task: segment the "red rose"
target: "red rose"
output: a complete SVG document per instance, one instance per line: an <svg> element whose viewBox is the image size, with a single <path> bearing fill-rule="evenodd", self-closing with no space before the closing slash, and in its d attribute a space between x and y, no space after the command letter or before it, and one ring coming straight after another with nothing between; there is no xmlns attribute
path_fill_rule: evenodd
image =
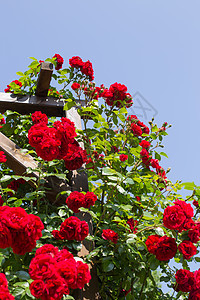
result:
<svg viewBox="0 0 200 300"><path fill-rule="evenodd" d="M67 286L65 284L64 280L60 277L56 277L51 279L46 280L45 284L46 292L41 299L44 300L53 300L58 299L58 300L62 299L63 295L65 294L69 294L69 290Z"/></svg>
<svg viewBox="0 0 200 300"><path fill-rule="evenodd" d="M152 167L159 170L161 167L160 167L158 159L151 159L151 161L150 162Z"/></svg>
<svg viewBox="0 0 200 300"><path fill-rule="evenodd" d="M161 237L162 236L154 235L150 235L147 239L145 243L149 252L153 254L155 254L155 252L157 248L157 244L159 240Z"/></svg>
<svg viewBox="0 0 200 300"><path fill-rule="evenodd" d="M66 261L61 261L57 263L56 267L59 275L65 280L66 284L69 288L74 288L76 282L77 274L76 262L74 258L70 258L72 259L68 259L66 263Z"/></svg>
<svg viewBox="0 0 200 300"><path fill-rule="evenodd" d="M92 64L89 60L85 62L84 62L81 68L81 72L87 76L88 76L90 81L93 81L94 79L94 71L92 65Z"/></svg>
<svg viewBox="0 0 200 300"><path fill-rule="evenodd" d="M193 200L193 205L198 208L199 206L199 204L197 200Z"/></svg>
<svg viewBox="0 0 200 300"><path fill-rule="evenodd" d="M6 213L2 215L1 220L8 228L10 228L18 230L23 229L26 225L28 221L28 215L24 209L20 207L9 207L6 211Z"/></svg>
<svg viewBox="0 0 200 300"><path fill-rule="evenodd" d="M178 205L173 205L175 206L169 206L164 210L163 221L165 227L172 230L179 230L183 224L186 220L186 216L183 211Z"/></svg>
<svg viewBox="0 0 200 300"><path fill-rule="evenodd" d="M57 66L54 68L57 70L61 69L64 61L62 57L58 54L56 54L52 57L55 58L56 58Z"/></svg>
<svg viewBox="0 0 200 300"><path fill-rule="evenodd" d="M10 247L12 243L12 235L10 230L5 224L0 222L0 248L3 249Z"/></svg>
<svg viewBox="0 0 200 300"><path fill-rule="evenodd" d="M36 252L35 256L42 254L48 254L52 257L54 257L52 258L56 257L59 252L59 250L56 246L55 248L52 244L46 244L36 250Z"/></svg>
<svg viewBox="0 0 200 300"><path fill-rule="evenodd" d="M21 231L16 230L12 232L12 244L11 246L14 253L20 255L24 255L28 252L31 252L36 246L36 240L31 236L24 231L23 230Z"/></svg>
<svg viewBox="0 0 200 300"><path fill-rule="evenodd" d="M42 279L40 280L47 279L48 279L54 276L55 274L55 261L50 255L46 254L41 254L36 256L32 259L32 260L29 267L29 272L31 279L37 280L38 279Z"/></svg>
<svg viewBox="0 0 200 300"><path fill-rule="evenodd" d="M155 252L156 258L157 259L161 261L167 261L175 256L177 251L177 245L175 239L167 236L162 236L158 241Z"/></svg>
<svg viewBox="0 0 200 300"><path fill-rule="evenodd" d="M102 237L103 239L112 241L112 242L116 244L118 240L118 234L112 230L110 229L105 229L107 230L103 230Z"/></svg>
<svg viewBox="0 0 200 300"><path fill-rule="evenodd" d="M142 135L142 131L141 127L134 123L131 124L131 128L132 130L134 135L141 136Z"/></svg>
<svg viewBox="0 0 200 300"><path fill-rule="evenodd" d="M128 218L127 224L129 225L130 229L133 233L136 233L138 229L137 229L136 225L137 227L138 221L133 219L134 218L130 218L129 220Z"/></svg>
<svg viewBox="0 0 200 300"><path fill-rule="evenodd" d="M194 284L193 289L200 289L200 269L198 269L198 270L194 272Z"/></svg>
<svg viewBox="0 0 200 300"><path fill-rule="evenodd" d="M77 191L72 192L68 197L67 196L66 203L70 210L71 209L74 213L78 213L80 207L84 207L85 196L81 193Z"/></svg>
<svg viewBox="0 0 200 300"><path fill-rule="evenodd" d="M76 82L74 82L71 86L72 89L75 90L76 90L80 88L80 84Z"/></svg>
<svg viewBox="0 0 200 300"><path fill-rule="evenodd" d="M148 149L151 145L148 141L144 140L143 140L138 144L143 148L144 148Z"/></svg>
<svg viewBox="0 0 200 300"><path fill-rule="evenodd" d="M8 288L8 283L6 277L4 273L0 273L0 287L3 287Z"/></svg>
<svg viewBox="0 0 200 300"><path fill-rule="evenodd" d="M128 159L128 155L122 154L118 157L121 159L119 160L123 162L126 161Z"/></svg>
<svg viewBox="0 0 200 300"><path fill-rule="evenodd" d="M188 235L189 238L192 243L197 243L198 242L200 238L199 237L199 229L194 227L193 229L189 230Z"/></svg>
<svg viewBox="0 0 200 300"><path fill-rule="evenodd" d="M187 260L188 260L193 256L196 254L197 250L197 249L193 244L191 241L184 240L186 241L181 242L178 247L178 250L183 254L183 258Z"/></svg>
<svg viewBox="0 0 200 300"><path fill-rule="evenodd" d="M76 170L82 167L82 166L87 160L87 155L86 151L82 149L82 148L77 145L78 143L76 141L72 144L69 144L68 147L68 152L63 158L65 162L65 165L68 170Z"/></svg>
<svg viewBox="0 0 200 300"><path fill-rule="evenodd" d="M0 163L5 163L7 160L5 155L3 151L0 151Z"/></svg>
<svg viewBox="0 0 200 300"><path fill-rule="evenodd" d="M85 239L89 232L89 228L87 223L85 221L81 221L76 217L72 216L68 218L61 224L60 229L60 235L62 238L63 239L70 240L74 240L81 241Z"/></svg>
<svg viewBox="0 0 200 300"><path fill-rule="evenodd" d="M77 273L76 288L82 289L86 283L90 283L89 282L91 278L91 277L88 265L87 264L80 261L77 261L76 263Z"/></svg>
<svg viewBox="0 0 200 300"><path fill-rule="evenodd" d="M179 200L177 199L174 203L174 204L179 206L184 212L187 218L192 218L194 216L194 212L192 207L191 204L188 204L184 201Z"/></svg>
<svg viewBox="0 0 200 300"><path fill-rule="evenodd" d="M32 295L36 298L41 298L45 292L45 284L43 280L34 280L30 285L30 291Z"/></svg>
<svg viewBox="0 0 200 300"><path fill-rule="evenodd" d="M3 300L15 300L15 298L9 293L8 289L2 286L0 290L0 299Z"/></svg>
<svg viewBox="0 0 200 300"><path fill-rule="evenodd" d="M29 129L28 134L29 143L32 147L36 147L40 145L45 137L49 137L50 136L50 132L49 127L45 124L47 123L38 123L34 125Z"/></svg>
<svg viewBox="0 0 200 300"><path fill-rule="evenodd" d="M40 111L37 111L31 115L32 120L34 124L43 123L47 124L48 122L48 118L46 114L44 114Z"/></svg>
<svg viewBox="0 0 200 300"><path fill-rule="evenodd" d="M61 250L57 253L55 258L57 262L61 261L65 261L69 259L72 259L73 257L73 256L67 249L63 249Z"/></svg>
<svg viewBox="0 0 200 300"><path fill-rule="evenodd" d="M81 68L84 64L82 60L79 56L76 56L72 57L70 60L69 58L69 63L71 67L76 68Z"/></svg>
<svg viewBox="0 0 200 300"><path fill-rule="evenodd" d="M176 291L189 292L190 292L194 284L194 274L188 270L184 269L181 269L177 271L175 275L177 285L176 286Z"/></svg>
<svg viewBox="0 0 200 300"><path fill-rule="evenodd" d="M89 208L94 205L97 200L97 196L92 192L87 192L85 195L83 206L85 208Z"/></svg>
<svg viewBox="0 0 200 300"><path fill-rule="evenodd" d="M196 289L198 290L193 290L190 292L188 300L200 300L200 289Z"/></svg>

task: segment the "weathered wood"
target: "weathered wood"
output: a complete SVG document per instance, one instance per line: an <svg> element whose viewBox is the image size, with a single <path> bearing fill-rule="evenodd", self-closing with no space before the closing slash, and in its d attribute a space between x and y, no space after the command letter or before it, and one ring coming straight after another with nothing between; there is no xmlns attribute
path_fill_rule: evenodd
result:
<svg viewBox="0 0 200 300"><path fill-rule="evenodd" d="M7 160L6 164L9 168L13 170L15 174L20 175L24 175L28 167L33 169L37 167L37 163L34 160L32 156L23 152L22 151L17 145L4 135L5 134L0 133L0 150L4 152L6 156ZM31 175L36 177L39 175L36 173L35 173Z"/></svg>
<svg viewBox="0 0 200 300"><path fill-rule="evenodd" d="M27 115L36 111L40 111L48 116L62 117L65 116L65 111L63 111L64 105L64 99L60 98L48 97L40 97L27 95L23 96L17 95L10 93L4 93L0 92L0 113L4 113L7 110L15 111L23 115ZM76 100L76 103L77 107L86 105L84 100Z"/></svg>
<svg viewBox="0 0 200 300"><path fill-rule="evenodd" d="M36 90L36 96L42 97L46 97L48 95L48 91L50 86L50 82L52 77L53 69L53 65L52 63L42 62L41 64L40 73L39 73L37 85Z"/></svg>

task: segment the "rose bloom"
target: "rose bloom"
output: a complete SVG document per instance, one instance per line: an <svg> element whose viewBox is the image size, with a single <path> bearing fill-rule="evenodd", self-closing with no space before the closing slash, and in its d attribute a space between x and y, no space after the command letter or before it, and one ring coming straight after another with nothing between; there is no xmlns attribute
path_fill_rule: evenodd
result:
<svg viewBox="0 0 200 300"><path fill-rule="evenodd" d="M138 229L136 226L137 226L138 222L139 221L132 219L134 218L130 218L129 220L128 218L127 224L129 225L130 229L133 233L136 233Z"/></svg>
<svg viewBox="0 0 200 300"><path fill-rule="evenodd" d="M44 114L40 111L38 111L34 112L31 116L32 120L34 124L42 123L42 122L46 124L48 123L48 118L46 114Z"/></svg>
<svg viewBox="0 0 200 300"><path fill-rule="evenodd" d="M88 76L90 81L93 81L94 79L94 71L92 65L92 64L89 60L85 62L84 62L82 67L81 68L81 72L87 76Z"/></svg>
<svg viewBox="0 0 200 300"><path fill-rule="evenodd" d="M10 230L4 223L0 222L0 248L3 249L10 247L12 243L12 234Z"/></svg>
<svg viewBox="0 0 200 300"><path fill-rule="evenodd" d="M42 254L48 254L52 257L54 258L59 252L59 250L56 246L55 248L52 244L46 244L42 246L36 250L36 252L35 256Z"/></svg>
<svg viewBox="0 0 200 300"><path fill-rule="evenodd" d="M144 148L148 149L151 145L148 141L144 140L143 140L138 144L143 148Z"/></svg>
<svg viewBox="0 0 200 300"><path fill-rule="evenodd" d="M38 299L39 298L41 298L41 295L42 297L45 291L45 284L43 280L39 279L40 280L34 280L30 285L30 291L33 296Z"/></svg>
<svg viewBox="0 0 200 300"><path fill-rule="evenodd" d="M193 290L190 292L188 300L200 300L200 289L196 289L198 290Z"/></svg>
<svg viewBox="0 0 200 300"><path fill-rule="evenodd" d="M186 241L181 242L178 247L178 250L183 254L183 258L187 260L188 260L193 256L196 254L197 250L197 249L193 244L191 241L184 240Z"/></svg>
<svg viewBox="0 0 200 300"><path fill-rule="evenodd" d="M126 161L128 159L128 155L122 154L118 157L121 159L119 160L123 162Z"/></svg>
<svg viewBox="0 0 200 300"><path fill-rule="evenodd" d="M85 195L83 205L84 208L89 208L94 205L97 200L97 196L92 192L87 192Z"/></svg>
<svg viewBox="0 0 200 300"><path fill-rule="evenodd" d="M83 261L77 261L76 263L77 273L76 288L82 289L86 283L90 283L89 282L91 278L91 277L88 265L87 264L82 262Z"/></svg>
<svg viewBox="0 0 200 300"><path fill-rule="evenodd" d="M152 235L148 236L148 237L145 243L149 252L153 254L155 254L156 248L157 248L157 244L159 240L162 237L158 235Z"/></svg>
<svg viewBox="0 0 200 300"><path fill-rule="evenodd" d="M161 261L167 261L175 256L177 251L177 245L175 239L167 236L162 236L158 241L155 252L156 258L157 259Z"/></svg>
<svg viewBox="0 0 200 300"><path fill-rule="evenodd" d="M141 127L134 123L131 124L131 128L132 130L134 135L141 136L143 132L142 131Z"/></svg>
<svg viewBox="0 0 200 300"><path fill-rule="evenodd" d="M61 69L64 61L62 57L58 54L56 54L52 57L55 58L56 58L57 66L54 68L57 70Z"/></svg>
<svg viewBox="0 0 200 300"><path fill-rule="evenodd" d="M199 206L199 204L197 200L193 200L193 205L198 208Z"/></svg>
<svg viewBox="0 0 200 300"><path fill-rule="evenodd" d="M0 163L5 163L7 160L5 155L3 151L0 151Z"/></svg>
<svg viewBox="0 0 200 300"><path fill-rule="evenodd" d="M70 60L69 58L69 63L71 67L76 68L81 68L84 64L82 60L79 56L73 56Z"/></svg>
<svg viewBox="0 0 200 300"><path fill-rule="evenodd" d="M8 288L6 288L2 286L1 285L0 292L0 299L3 300L15 300L15 299L9 292Z"/></svg>
<svg viewBox="0 0 200 300"><path fill-rule="evenodd" d="M200 269L199 269L195 271L194 274L194 284L193 289L200 289Z"/></svg>
<svg viewBox="0 0 200 300"><path fill-rule="evenodd" d="M74 82L71 86L72 89L75 90L76 90L80 88L80 84L76 82Z"/></svg>
<svg viewBox="0 0 200 300"><path fill-rule="evenodd" d="M81 193L77 191L72 192L68 197L67 196L66 203L69 209L71 209L74 213L78 213L79 212L79 208L84 206L85 196Z"/></svg>
<svg viewBox="0 0 200 300"><path fill-rule="evenodd" d="M188 270L184 269L180 269L176 272L175 276L177 285L175 290L178 291L186 292L190 292L194 284L194 274Z"/></svg>
<svg viewBox="0 0 200 300"><path fill-rule="evenodd" d="M0 287L3 287L8 288L8 283L6 277L4 273L0 273Z"/></svg>
<svg viewBox="0 0 200 300"><path fill-rule="evenodd" d="M87 222L83 221L79 221L81 220L76 217L72 216L68 218L61 224L60 229L60 235L62 238L63 239L70 240L74 240L81 241L85 239L89 232L89 228Z"/></svg>
<svg viewBox="0 0 200 300"><path fill-rule="evenodd" d="M56 268L59 275L65 280L66 284L69 288L76 288L75 284L76 284L77 273L76 262L74 258L72 258L65 261L61 261L56 264Z"/></svg>
<svg viewBox="0 0 200 300"><path fill-rule="evenodd" d="M102 234L102 238L106 240L109 240L116 244L118 240L118 234L114 231L110 229L106 229L106 230L104 229Z"/></svg>
<svg viewBox="0 0 200 300"><path fill-rule="evenodd" d="M178 205L173 205L175 206L169 206L164 210L163 221L165 227L172 230L179 230L179 229L183 224L186 220L186 216L184 212Z"/></svg>
<svg viewBox="0 0 200 300"><path fill-rule="evenodd" d="M39 279L43 280L44 279L48 279L54 276L55 274L55 259L53 259L50 255L46 254L42 254L35 256L31 261L29 268L29 274L31 278L32 279L36 280Z"/></svg>
<svg viewBox="0 0 200 300"><path fill-rule="evenodd" d="M197 243L199 240L200 239L199 234L199 229L196 227L192 228L194 229L189 230L188 235L189 238L192 243Z"/></svg>

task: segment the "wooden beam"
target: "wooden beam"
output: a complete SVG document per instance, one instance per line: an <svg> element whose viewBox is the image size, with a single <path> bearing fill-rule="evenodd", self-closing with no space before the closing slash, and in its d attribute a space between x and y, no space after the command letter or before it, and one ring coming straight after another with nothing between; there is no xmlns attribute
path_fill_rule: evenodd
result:
<svg viewBox="0 0 200 300"><path fill-rule="evenodd" d="M53 65L52 63L42 62L41 64L40 73L39 73L37 85L36 90L36 96L41 97L47 97L50 84L52 76L53 70Z"/></svg>
<svg viewBox="0 0 200 300"><path fill-rule="evenodd" d="M65 111L63 111L64 105L65 104L64 99L60 98L48 97L40 97L27 95L23 96L13 94L9 93L4 93L0 92L0 113L5 113L6 109L7 110L15 111L23 115L27 115L36 111L40 111L50 117L53 116L57 117L61 117L65 116ZM83 106L85 105L85 101L83 100L76 100L76 105L79 106Z"/></svg>
<svg viewBox="0 0 200 300"><path fill-rule="evenodd" d="M28 167L35 168L37 167L37 163L34 160L32 156L23 152L22 151L17 145L4 135L5 134L0 133L0 150L4 152L6 156L7 160L6 164L9 168L13 170L15 174L20 175L24 175ZM39 175L36 173L32 175L36 177Z"/></svg>

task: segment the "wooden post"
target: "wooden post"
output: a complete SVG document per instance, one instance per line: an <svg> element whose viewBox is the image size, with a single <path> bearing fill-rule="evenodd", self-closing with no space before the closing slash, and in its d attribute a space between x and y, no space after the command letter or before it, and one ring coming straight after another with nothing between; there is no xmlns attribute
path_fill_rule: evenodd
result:
<svg viewBox="0 0 200 300"><path fill-rule="evenodd" d="M37 84L36 92L36 96L42 97L46 97L48 94L48 92L52 75L53 71L53 65L52 63L42 62L41 65L40 71Z"/></svg>

